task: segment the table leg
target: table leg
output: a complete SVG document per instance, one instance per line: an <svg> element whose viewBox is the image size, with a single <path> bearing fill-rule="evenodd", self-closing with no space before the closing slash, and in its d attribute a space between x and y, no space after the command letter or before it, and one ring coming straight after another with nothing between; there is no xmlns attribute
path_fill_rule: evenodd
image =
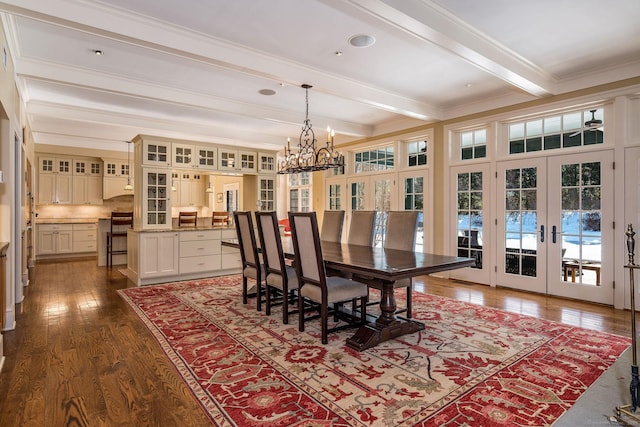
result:
<svg viewBox="0 0 640 427"><path fill-rule="evenodd" d="M347 346L356 350L361 351L373 347L382 342L407 334L419 331L425 329L425 324L416 321L400 319L395 316L397 306L394 292L393 283L382 282L382 294L380 303L381 315L374 323L370 323L359 328L357 332L346 341Z"/></svg>

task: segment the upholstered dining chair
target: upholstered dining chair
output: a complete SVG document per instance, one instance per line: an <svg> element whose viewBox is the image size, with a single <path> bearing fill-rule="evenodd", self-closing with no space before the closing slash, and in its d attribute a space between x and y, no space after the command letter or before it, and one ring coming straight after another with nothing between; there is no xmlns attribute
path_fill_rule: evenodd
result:
<svg viewBox="0 0 640 427"><path fill-rule="evenodd" d="M315 212L289 212L295 258L295 263L299 284L298 298L299 322L299 330L303 333L307 321L319 316L305 316L305 298L316 303L321 321L321 339L323 344L328 343L328 333L347 328L363 325L366 320L366 308L367 286L359 282L338 276L327 277L322 253L320 236ZM355 300L359 298L361 307L359 320L340 311L342 303ZM328 318L331 309L333 315L344 319L347 323L332 328L328 328Z"/></svg>
<svg viewBox="0 0 640 427"><path fill-rule="evenodd" d="M179 212L178 223L178 227L189 226L196 227L197 223L197 212Z"/></svg>
<svg viewBox="0 0 640 427"><path fill-rule="evenodd" d="M273 211L269 212L255 212L256 220L261 246L265 272L266 302L265 315L271 315L271 309L278 289L282 294L282 303L283 307L282 318L284 324L288 324L288 319L290 314L297 313L297 298L294 291L298 289L298 283L297 274L294 268L286 264L283 251L277 216L276 212ZM290 303L293 303L294 309L290 311Z"/></svg>
<svg viewBox="0 0 640 427"><path fill-rule="evenodd" d="M264 277L264 266L261 262L259 257L251 213L250 211L234 211L233 214L241 256L242 264L242 292L243 304L247 304L250 295L248 289L248 279L250 278L256 281L256 310L261 311L262 295L261 288Z"/></svg>
<svg viewBox="0 0 640 427"><path fill-rule="evenodd" d="M323 214L322 225L320 236L322 241L334 242L341 243L343 225L345 213L345 210L325 210Z"/></svg>
<svg viewBox="0 0 640 427"><path fill-rule="evenodd" d="M347 244L352 244L366 246L372 246L375 227L376 211L369 211L357 210L353 212L352 210L348 237L347 240Z"/></svg>
<svg viewBox="0 0 640 427"><path fill-rule="evenodd" d="M416 232L418 223L418 211L390 211L387 215L386 232L383 246L385 250L396 250L415 251ZM405 278L394 282L394 288L406 288L406 308L397 310L396 313L406 312L406 317L412 318L412 278Z"/></svg>

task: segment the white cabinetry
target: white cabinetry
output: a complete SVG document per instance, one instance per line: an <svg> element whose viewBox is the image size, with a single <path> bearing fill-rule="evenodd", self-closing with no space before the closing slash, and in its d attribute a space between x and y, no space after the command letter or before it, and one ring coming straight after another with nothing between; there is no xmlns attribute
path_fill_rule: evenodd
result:
<svg viewBox="0 0 640 427"><path fill-rule="evenodd" d="M219 160L218 165L218 170L245 172L257 172L257 153L255 152L229 149L220 147L218 151Z"/></svg>
<svg viewBox="0 0 640 427"><path fill-rule="evenodd" d="M141 145L136 143L136 162L141 161L142 165L155 166L171 167L172 142L146 137L141 140Z"/></svg>
<svg viewBox="0 0 640 427"><path fill-rule="evenodd" d="M172 143L172 164L174 168L191 168L196 165L194 155L194 146L190 145L177 143Z"/></svg>
<svg viewBox="0 0 640 427"><path fill-rule="evenodd" d="M172 227L171 214L171 171L167 169L153 168L141 168L142 178L138 188L136 187L142 201L142 208L141 217L136 218L136 214L139 210L134 209L134 226L141 223L142 229L168 229Z"/></svg>
<svg viewBox="0 0 640 427"><path fill-rule="evenodd" d="M40 156L39 161L38 188L38 203L43 204L70 204L72 201L72 182L73 178L72 169L72 161L71 159Z"/></svg>
<svg viewBox="0 0 640 427"><path fill-rule="evenodd" d="M189 274L220 270L221 266L221 230L200 230L195 231L184 231L180 232L179 263L179 270L180 274Z"/></svg>
<svg viewBox="0 0 640 427"><path fill-rule="evenodd" d="M266 175L264 176L258 175L258 209L264 211L272 211L276 210L276 180L275 176Z"/></svg>
<svg viewBox="0 0 640 427"><path fill-rule="evenodd" d="M104 175L102 183L103 197L105 199L109 199L117 196L126 195L133 195L133 190L124 190L129 178L132 185L134 184L133 179L133 171L130 170L129 163L123 160L109 159L104 159Z"/></svg>
<svg viewBox="0 0 640 427"><path fill-rule="evenodd" d="M205 188L203 176L199 173L197 173L184 171L174 172L174 175L178 175L179 179L178 184L174 181L174 186L176 187L178 195L176 204L172 204L175 206L188 207L197 207L205 205Z"/></svg>
<svg viewBox="0 0 640 427"><path fill-rule="evenodd" d="M213 146L206 146L196 146L196 164L199 169L206 170L217 170L218 166L218 151L217 147Z"/></svg>
<svg viewBox="0 0 640 427"><path fill-rule="evenodd" d="M258 173L277 173L276 162L276 158L275 154L265 153L258 153Z"/></svg>
<svg viewBox="0 0 640 427"><path fill-rule="evenodd" d="M73 243L72 248L74 253L97 252L97 225L92 223L92 224L72 224L73 238Z"/></svg>
<svg viewBox="0 0 640 427"><path fill-rule="evenodd" d="M38 227L38 255L45 255L68 254L73 252L73 240L72 236L73 232L73 228L72 224L40 224Z"/></svg>
<svg viewBox="0 0 640 427"><path fill-rule="evenodd" d="M139 277L142 279L174 275L178 274L179 263L178 265L179 244L178 233L174 232L148 232L139 234L139 246L140 262Z"/></svg>
<svg viewBox="0 0 640 427"><path fill-rule="evenodd" d="M73 189L72 200L72 204L102 204L103 197L102 172L102 162L95 160L73 159L73 181L72 185Z"/></svg>

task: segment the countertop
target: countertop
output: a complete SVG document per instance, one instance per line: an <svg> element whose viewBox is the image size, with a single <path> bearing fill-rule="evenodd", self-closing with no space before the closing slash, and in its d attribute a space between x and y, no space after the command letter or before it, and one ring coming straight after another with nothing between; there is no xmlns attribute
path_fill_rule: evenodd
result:
<svg viewBox="0 0 640 427"><path fill-rule="evenodd" d="M218 230L235 230L235 226L224 226L224 227L208 225L199 225L195 227L192 226L188 227L187 226L181 227L174 227L166 229L147 229L135 228L131 230L139 233L148 232L170 232L193 231Z"/></svg>
<svg viewBox="0 0 640 427"><path fill-rule="evenodd" d="M97 223L99 219L105 219L103 218L37 218L35 221L36 224L74 224L84 223L82 224L91 223Z"/></svg>

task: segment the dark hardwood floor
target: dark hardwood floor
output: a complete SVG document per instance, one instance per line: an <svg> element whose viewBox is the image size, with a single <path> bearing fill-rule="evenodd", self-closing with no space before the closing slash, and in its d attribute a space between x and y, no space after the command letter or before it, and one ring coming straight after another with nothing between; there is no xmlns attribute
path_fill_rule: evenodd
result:
<svg viewBox="0 0 640 427"><path fill-rule="evenodd" d="M95 259L52 263L39 263L31 273L31 281L24 293L24 301L19 305L16 330L4 333L6 362L0 375L0 426L204 426L210 423L147 329L115 291L133 285L114 268L97 267ZM630 312L603 306L480 285L461 283L429 277L415 279L416 289L426 292L591 329L630 336Z"/></svg>

